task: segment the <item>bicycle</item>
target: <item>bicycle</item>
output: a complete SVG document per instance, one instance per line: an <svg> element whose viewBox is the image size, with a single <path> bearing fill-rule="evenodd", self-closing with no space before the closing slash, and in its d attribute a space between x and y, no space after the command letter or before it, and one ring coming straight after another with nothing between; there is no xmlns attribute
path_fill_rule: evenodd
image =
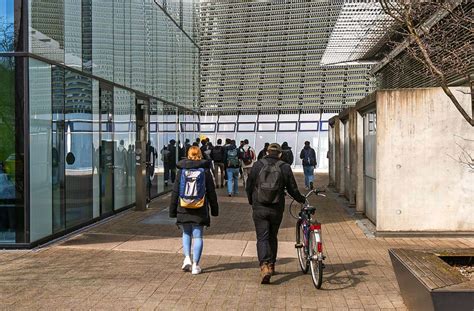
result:
<svg viewBox="0 0 474 311"><path fill-rule="evenodd" d="M315 190L311 189L305 196L307 201L302 206L297 217L292 212L292 206L295 201L292 201L289 208L290 214L293 218L297 219L296 226L296 242L295 247L297 250L298 260L301 270L305 275L311 267L312 282L317 289L321 289L324 265L322 261L326 258L323 253L322 231L321 224L312 216L315 214L316 208L310 205L308 198L313 194L320 196L325 197L322 190Z"/></svg>

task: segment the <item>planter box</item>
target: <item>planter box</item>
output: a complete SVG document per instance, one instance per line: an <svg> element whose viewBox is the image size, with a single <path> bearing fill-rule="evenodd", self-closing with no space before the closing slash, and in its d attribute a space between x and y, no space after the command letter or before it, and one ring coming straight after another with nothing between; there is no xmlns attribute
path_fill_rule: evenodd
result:
<svg viewBox="0 0 474 311"><path fill-rule="evenodd" d="M447 258L456 256L468 258L474 256L474 249L448 250L436 251L422 250L390 249L389 253L403 299L406 306L411 310L443 310L470 311L474 310L474 280L470 280L462 275L457 269L449 265L439 257Z"/></svg>

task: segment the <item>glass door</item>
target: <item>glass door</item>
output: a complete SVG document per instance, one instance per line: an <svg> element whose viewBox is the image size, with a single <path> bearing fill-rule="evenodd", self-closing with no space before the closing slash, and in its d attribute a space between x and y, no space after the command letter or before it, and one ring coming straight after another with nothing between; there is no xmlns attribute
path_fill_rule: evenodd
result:
<svg viewBox="0 0 474 311"><path fill-rule="evenodd" d="M100 101L100 135L99 158L100 182L100 199L101 213L102 215L110 213L113 211L114 203L114 153L117 147L113 137L113 88L105 84L101 84L99 93Z"/></svg>

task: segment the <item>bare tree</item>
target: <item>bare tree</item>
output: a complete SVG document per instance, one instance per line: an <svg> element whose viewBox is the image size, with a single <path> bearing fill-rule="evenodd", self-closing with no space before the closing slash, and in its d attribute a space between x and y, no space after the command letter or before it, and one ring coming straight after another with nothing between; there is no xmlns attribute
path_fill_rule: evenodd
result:
<svg viewBox="0 0 474 311"><path fill-rule="evenodd" d="M386 14L395 20L398 24L398 29L394 37L397 44L405 44L405 50L409 56L422 64L428 74L436 79L439 85L466 121L474 128L474 102L472 102L471 116L462 106L449 88L448 77L461 76L470 83L472 96L472 77L469 71L472 67L472 57L474 50L471 40L473 33L473 21L472 10L465 10L462 0L441 0L437 1L419 0L378 0Z"/></svg>
<svg viewBox="0 0 474 311"><path fill-rule="evenodd" d="M13 51L14 45L14 25L11 23L7 23L7 21L2 17L0 17L0 52L9 52Z"/></svg>

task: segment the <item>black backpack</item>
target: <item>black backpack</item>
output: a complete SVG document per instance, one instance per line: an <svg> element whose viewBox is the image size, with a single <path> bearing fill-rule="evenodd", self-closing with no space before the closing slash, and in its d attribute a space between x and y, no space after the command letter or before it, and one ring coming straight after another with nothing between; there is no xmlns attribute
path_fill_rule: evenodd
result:
<svg viewBox="0 0 474 311"><path fill-rule="evenodd" d="M274 163L270 163L267 159L261 159L264 165L262 169L261 169L257 178L257 202L264 204L274 204L278 203L281 194L282 182L283 175L281 170L281 166L286 163L280 160Z"/></svg>
<svg viewBox="0 0 474 311"><path fill-rule="evenodd" d="M215 146L212 150L212 158L214 161L219 163L224 162L224 158L223 147L218 145L219 146Z"/></svg>

